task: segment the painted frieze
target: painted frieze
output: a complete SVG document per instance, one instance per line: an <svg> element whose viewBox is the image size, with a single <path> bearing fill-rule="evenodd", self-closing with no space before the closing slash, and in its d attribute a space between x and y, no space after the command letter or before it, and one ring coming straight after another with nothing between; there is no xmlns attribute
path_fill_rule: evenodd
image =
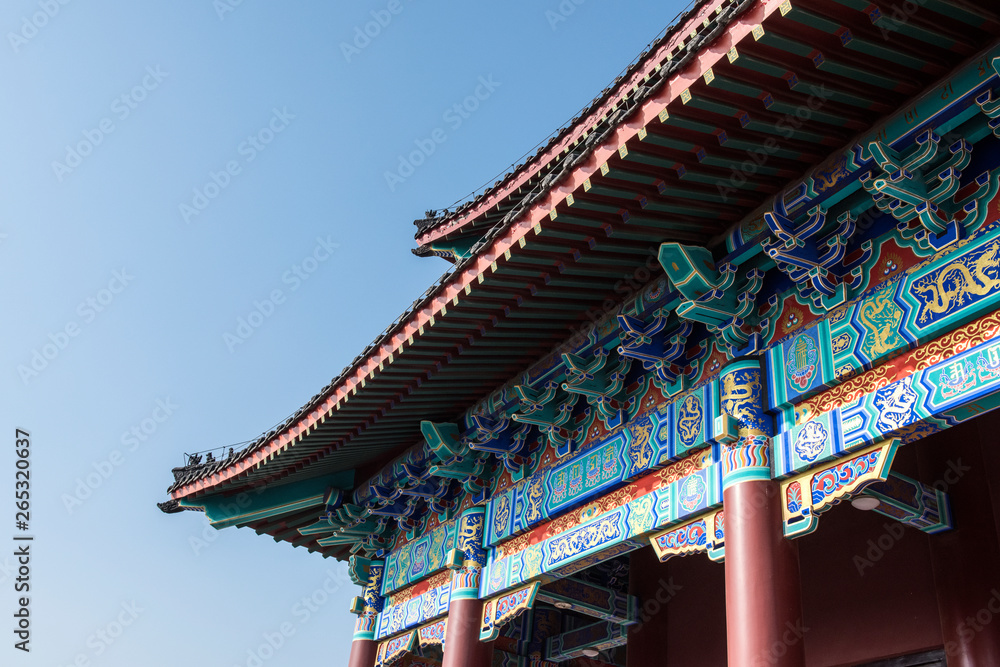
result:
<svg viewBox="0 0 1000 667"><path fill-rule="evenodd" d="M393 594L386 599L384 607L378 618L375 639L385 639L405 630L410 630L448 613L451 596L451 576L449 572L442 572L422 582Z"/></svg>
<svg viewBox="0 0 1000 667"><path fill-rule="evenodd" d="M578 515L571 514L541 526L524 535L494 547L481 584L480 597L487 597L535 579L567 575L600 560L611 558L647 544L645 537L652 531L680 521L722 504L722 464L713 462L703 467L705 459L690 458L684 460L686 470L683 475L669 468L648 474L635 482L581 509Z"/></svg>
<svg viewBox="0 0 1000 667"><path fill-rule="evenodd" d="M493 546L581 504L587 500L618 487L626 481L688 454L734 436L727 421L720 421L719 384L717 380L707 383L651 410L640 414L628 424L612 431L607 437L575 455L539 470L523 482L495 495L488 504L486 532L486 544Z"/></svg>
<svg viewBox="0 0 1000 667"><path fill-rule="evenodd" d="M911 268L897 279L880 285L852 304L836 312L829 318L795 335L767 352L771 406L775 408L787 407L836 384L844 378L870 368L889 357L961 325L984 313L1000 308L1000 222L994 222L943 254Z"/></svg>
<svg viewBox="0 0 1000 667"><path fill-rule="evenodd" d="M458 533L458 518L432 530L388 554L386 560L383 593L388 594L427 577L447 567L447 555L455 546Z"/></svg>
<svg viewBox="0 0 1000 667"><path fill-rule="evenodd" d="M775 477L786 477L888 437L898 437L907 443L1000 406L1000 313L994 312L913 350L796 406L800 422L778 435L775 445Z"/></svg>

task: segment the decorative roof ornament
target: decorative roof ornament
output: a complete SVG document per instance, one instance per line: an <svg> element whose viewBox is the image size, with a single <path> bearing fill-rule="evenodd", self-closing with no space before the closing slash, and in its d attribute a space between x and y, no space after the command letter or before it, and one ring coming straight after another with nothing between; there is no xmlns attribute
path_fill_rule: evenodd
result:
<svg viewBox="0 0 1000 667"><path fill-rule="evenodd" d="M855 218L849 211L839 216L833 229L828 231L827 210L819 205L810 207L804 214L792 215L791 210L805 211L807 203L805 186L800 186L798 195L794 198L792 207L786 205L783 197L778 197L773 210L765 213L764 218L776 240L762 240L762 247L778 268L794 282L801 297L811 303L817 312L825 312L845 303L848 297L847 287L857 288L863 283L863 267L872 258L872 244L869 239L862 244L860 254L845 262L847 246L857 227Z"/></svg>
<svg viewBox="0 0 1000 667"><path fill-rule="evenodd" d="M756 296L763 284L763 272L756 268L743 269L729 262L716 266L710 251L705 248L671 242L660 245L659 260L673 285L682 296L682 302L676 309L677 315L683 319L701 323L722 340L731 358L760 353L762 333L767 333L772 325L772 317L778 307L777 299L773 295L768 302L768 310L763 316L759 316Z"/></svg>

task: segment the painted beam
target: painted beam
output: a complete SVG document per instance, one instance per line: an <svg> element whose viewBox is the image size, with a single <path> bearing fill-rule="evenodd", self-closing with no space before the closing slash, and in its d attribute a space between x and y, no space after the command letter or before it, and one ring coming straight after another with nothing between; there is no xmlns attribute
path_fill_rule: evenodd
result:
<svg viewBox="0 0 1000 667"><path fill-rule="evenodd" d="M346 471L330 476L322 477L293 484L232 495L216 495L202 496L195 500L181 499L180 504L186 507L204 507L205 513L212 526L218 529L246 524L315 507L320 508L328 505L331 509L339 505L342 497L341 489L353 487L354 471Z"/></svg>
<svg viewBox="0 0 1000 667"><path fill-rule="evenodd" d="M567 577L547 584L538 592L536 600L550 604L562 610L568 610L603 620L625 625L636 623L637 599L633 596L585 582L581 580Z"/></svg>
<svg viewBox="0 0 1000 667"><path fill-rule="evenodd" d="M596 502L583 508L579 517L568 516L540 526L523 538L516 538L493 548L483 575L480 596L485 597L519 586L528 581L566 576L593 564L644 546L650 533L719 506L722 501L722 463L712 463L703 468L692 460L684 471L672 475L670 468L646 475L612 496L624 504L603 512L604 503Z"/></svg>
<svg viewBox="0 0 1000 667"><path fill-rule="evenodd" d="M592 651L600 651L625 645L627 641L627 627L610 621L599 621L599 622L566 632L549 639L546 644L546 658L551 661L560 662L577 658L592 657L588 653Z"/></svg>
<svg viewBox="0 0 1000 667"><path fill-rule="evenodd" d="M953 526L949 496L940 489L928 486L918 481L901 474L893 472L885 482L875 483L867 487L861 495L877 499L880 503L873 511L929 534L934 534L950 530Z"/></svg>
<svg viewBox="0 0 1000 667"><path fill-rule="evenodd" d="M415 591L416 587L402 593L388 597L378 618L375 630L375 639L380 640L393 636L401 632L411 630L448 614L451 597L451 583L449 575L428 584L423 591Z"/></svg>
<svg viewBox="0 0 1000 667"><path fill-rule="evenodd" d="M580 452L535 473L524 481L491 498L487 508L486 544L492 546L534 527L651 470L719 442L728 442L736 436L729 419L721 418L718 381L714 380L687 392L638 416L626 425L613 429L609 435Z"/></svg>
<svg viewBox="0 0 1000 667"><path fill-rule="evenodd" d="M386 568L382 593L387 594L415 583L445 569L448 565L448 554L457 547L458 531L458 517L429 531L419 537L392 551L385 558Z"/></svg>
<svg viewBox="0 0 1000 667"><path fill-rule="evenodd" d="M899 437L906 444L1000 406L1000 311L995 311L852 379L797 406L801 421L779 434L774 443L774 477L787 477L837 458L888 437Z"/></svg>
<svg viewBox="0 0 1000 667"><path fill-rule="evenodd" d="M801 400L840 383L841 377L871 368L890 357L940 335L1000 306L1000 272L996 268L1000 259L1000 225L995 222L983 227L962 246L952 248L916 270L904 273L897 279L883 283L846 307L843 311L808 328L768 351L766 357L771 376L770 399L773 407L783 409L787 416ZM994 176L991 181L994 195L1000 187L1000 178ZM980 212L985 217L988 208L982 205Z"/></svg>

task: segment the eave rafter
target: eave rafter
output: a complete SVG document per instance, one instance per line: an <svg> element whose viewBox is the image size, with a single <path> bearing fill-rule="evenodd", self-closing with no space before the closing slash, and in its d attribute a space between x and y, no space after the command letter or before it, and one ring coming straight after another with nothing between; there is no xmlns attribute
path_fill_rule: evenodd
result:
<svg viewBox="0 0 1000 667"><path fill-rule="evenodd" d="M459 217L417 236L417 243L422 245L442 237L473 223L506 200L525 192L519 192L547 165L555 161L559 156L579 151L590 144L586 139L602 119L612 115L637 88L645 87L652 77L657 77L662 66L670 61L672 57L684 54L684 46L692 42L692 35L699 35L698 42L702 41L700 35L710 24L711 19L724 10L734 11L743 4L729 0L708 0L687 16L628 76L616 83L614 89L598 104L587 110L584 115L574 120L573 126L557 140L521 168L507 181L498 185L494 191L484 196ZM692 57L696 58L701 54L693 52ZM773 0L768 0L768 4L777 5Z"/></svg>
<svg viewBox="0 0 1000 667"><path fill-rule="evenodd" d="M793 176L811 171L855 134L951 69L972 51L960 41L981 40L1000 27L993 13L973 5L926 0L907 24L891 27L856 0L800 1L758 0L723 29L714 43L702 43L682 68L672 70L655 94L637 105L615 109L619 123L558 179L530 175L503 196L504 208L490 207L486 196L477 207L497 222L525 195L546 183L540 195L487 239L373 345L336 382L276 434L260 441L249 454L205 477L181 482L172 489L173 498L192 498L249 484L264 485L293 481L395 455L413 442L421 421L444 422L546 353L580 324L586 310L615 294L616 285L664 240L703 247L785 187ZM563 361L576 372L579 395L615 411L623 388L591 366L596 360L582 356ZM734 350L753 346L752 335L766 318L764 312L745 313L747 327L717 322L709 304L701 303L684 309L687 320L729 330L727 341ZM724 193L718 186L743 165L748 154L777 136L777 146L758 169ZM340 553L292 532L299 524L253 520L249 525L328 553ZM785 137L780 122L809 102L818 86L830 95ZM549 413L538 427L565 439L567 428ZM733 282L740 294L754 292L758 275L747 273ZM678 378L673 357L659 360L668 380ZM943 6L959 6L957 18L936 20ZM711 278L716 290L723 291L725 262ZM680 323L672 319L668 334L677 336ZM480 371L486 362L498 360L487 375ZM875 71L875 76L861 76L863 68ZM706 334L698 328L696 346Z"/></svg>

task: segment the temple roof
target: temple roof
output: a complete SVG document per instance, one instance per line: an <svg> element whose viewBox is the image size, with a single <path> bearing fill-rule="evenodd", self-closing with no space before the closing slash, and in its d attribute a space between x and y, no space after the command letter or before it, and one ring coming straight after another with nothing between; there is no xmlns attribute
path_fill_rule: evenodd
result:
<svg viewBox="0 0 1000 667"><path fill-rule="evenodd" d="M478 239L492 226L516 216L515 211L538 192L545 189L545 181L570 166L621 120L621 116L651 94L655 86L648 83L664 67L673 72L695 53L699 45L711 38L739 12L749 6L749 2L711 2L707 0L695 0L688 5L649 47L638 56L624 71L569 122L538 145L535 151L492 184L486 186L471 198L448 209L427 211L424 218L414 221L418 246L414 251L418 255L430 254L429 244L436 240L472 233Z"/></svg>
<svg viewBox="0 0 1000 667"><path fill-rule="evenodd" d="M240 450L210 462L193 459L175 471L165 512L197 504L200 496L284 485L353 470L356 487L386 462L421 440L420 421L451 422L473 404L545 356L572 333L615 315L617 306L651 275L637 276L636 266L658 270L654 254L662 241L675 241L710 247L719 259L748 239L741 236L776 197L807 175L828 172L835 181L838 167L833 161L855 138L989 44L1000 31L997 16L968 2L925 1L902 23L891 23L864 0L705 0L696 4L623 75L542 149L484 193L447 214L418 221L419 253L449 254L456 263L339 374L289 418ZM321 507L246 524L326 555L345 556L345 547L322 547L295 527L316 520Z"/></svg>

